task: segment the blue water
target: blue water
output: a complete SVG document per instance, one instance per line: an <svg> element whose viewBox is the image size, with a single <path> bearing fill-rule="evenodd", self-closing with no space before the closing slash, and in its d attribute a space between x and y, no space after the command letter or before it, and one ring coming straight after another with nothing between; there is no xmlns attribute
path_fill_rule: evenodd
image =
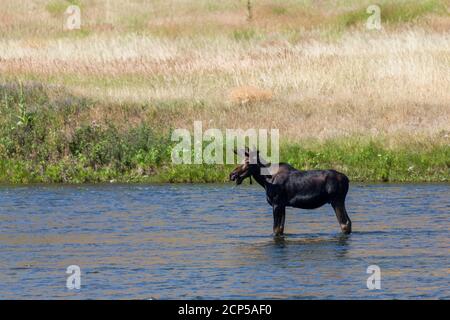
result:
<svg viewBox="0 0 450 320"><path fill-rule="evenodd" d="M272 213L259 186L235 186L231 185L121 185L0 187L0 299L178 299L282 298L291 299L355 299L450 298L450 185L351 185L346 208L353 222L354 234L342 236L331 206L313 210L287 209L286 237L276 239L271 236ZM66 267L77 264L81 270L81 289L66 289ZM368 290L366 268L375 264L381 269L381 290Z"/></svg>

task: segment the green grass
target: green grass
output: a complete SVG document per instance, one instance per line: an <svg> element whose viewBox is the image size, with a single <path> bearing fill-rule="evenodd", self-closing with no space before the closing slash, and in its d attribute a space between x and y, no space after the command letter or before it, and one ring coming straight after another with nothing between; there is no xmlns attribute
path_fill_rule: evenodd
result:
<svg viewBox="0 0 450 320"><path fill-rule="evenodd" d="M61 16L70 5L75 5L81 8L82 8L82 5L80 1L76 0L52 0L47 3L46 8L47 12L54 16Z"/></svg>
<svg viewBox="0 0 450 320"><path fill-rule="evenodd" d="M427 14L432 13L443 15L448 14L446 7L442 1L432 0L428 0L426 1L411 2L389 3L383 5L382 10L382 20L387 22L394 23L410 22L415 20Z"/></svg>
<svg viewBox="0 0 450 320"><path fill-rule="evenodd" d="M283 15L287 13L288 11L289 10L285 7L281 5L275 5L271 7L271 12L276 15Z"/></svg>
<svg viewBox="0 0 450 320"><path fill-rule="evenodd" d="M88 114L96 103L61 91L50 93L38 83L25 86L18 84L0 85L0 183L58 183L117 182L225 182L234 165L174 165L170 159L174 143L170 141L170 129L163 130L146 121L122 127L113 121L95 122ZM417 182L450 182L450 145L442 143L438 144L414 142L392 148L382 138L358 137L349 137L320 142L312 140L295 143L285 141L281 146L280 160L301 169L324 169L333 168L347 174L352 181ZM128 124L127 113L134 114L146 111L147 106L122 105L125 115L121 121Z"/></svg>
<svg viewBox="0 0 450 320"><path fill-rule="evenodd" d="M257 39L262 37L262 35L257 33L254 29L250 28L240 28L242 29L237 29L232 32L232 38L237 41L249 41L253 39Z"/></svg>
<svg viewBox="0 0 450 320"><path fill-rule="evenodd" d="M70 5L78 5L81 9L83 31L88 28L90 33L105 32L113 35L135 33L171 39L181 37L212 37L233 34L234 29L244 29L251 26L256 30L258 35L281 33L294 29L306 33L310 30L318 30L337 35L356 26L363 26L368 16L365 9L372 4L381 6L382 24L397 26L406 23L419 21L421 17L432 14L448 17L448 0L404 0L396 1L380 0L375 2L369 1L342 0L336 1L307 1L289 0L283 1L275 0L253 1L253 18L251 23L244 18L247 14L247 1L169 1L122 1L122 5L113 5L110 16L106 11L106 1L61 0L35 1L35 8L30 13L30 19L17 19L25 16L21 5L19 10L10 5L5 6L7 14L13 21L18 20L14 28L8 27L0 28L1 36L8 39L21 38L65 38L67 31L62 32L61 28L65 10ZM216 19L210 14L214 14L232 17L233 23L227 23L225 19ZM244 31L236 31L236 36L241 39L254 36ZM155 22L160 19L167 22L160 24ZM49 17L41 14L49 13Z"/></svg>
<svg viewBox="0 0 450 320"><path fill-rule="evenodd" d="M403 1L389 2L389 1L380 3L381 22L391 24L413 22L422 17L428 14L448 15L446 7L442 1L436 0L428 0L424 1ZM369 15L366 11L366 6L357 9L345 12L337 16L334 25L337 30L342 30L355 25L362 25L366 22Z"/></svg>
<svg viewBox="0 0 450 320"><path fill-rule="evenodd" d="M386 182L390 181L401 182L426 181L449 181L450 175L450 145L431 145L425 146L419 143L413 143L392 149L385 146L383 139L373 139L368 137L360 138L335 139L327 141L314 146L304 147L294 144L286 145L282 150L281 159L299 168L306 169L332 168L346 173L352 180L361 181L381 181Z"/></svg>

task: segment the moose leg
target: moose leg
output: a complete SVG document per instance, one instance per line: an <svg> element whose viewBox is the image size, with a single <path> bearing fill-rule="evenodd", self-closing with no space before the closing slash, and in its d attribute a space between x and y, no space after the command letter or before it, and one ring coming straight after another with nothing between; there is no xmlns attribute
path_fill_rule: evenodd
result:
<svg viewBox="0 0 450 320"><path fill-rule="evenodd" d="M277 205L273 205L273 219L274 217L273 232L275 236L283 235L284 231L285 213L285 207L283 206Z"/></svg>
<svg viewBox="0 0 450 320"><path fill-rule="evenodd" d="M284 234L285 219L286 215L285 207L283 207L281 220L280 225L281 234Z"/></svg>
<svg viewBox="0 0 450 320"><path fill-rule="evenodd" d="M351 221L348 215L346 210L344 201L337 201L331 203L336 215L338 221L340 225L341 229L344 234L350 234L352 231L352 226Z"/></svg>

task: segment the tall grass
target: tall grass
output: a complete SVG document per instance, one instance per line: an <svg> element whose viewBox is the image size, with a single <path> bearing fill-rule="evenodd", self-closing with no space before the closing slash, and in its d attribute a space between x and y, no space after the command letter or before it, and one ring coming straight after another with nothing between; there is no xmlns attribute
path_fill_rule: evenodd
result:
<svg viewBox="0 0 450 320"><path fill-rule="evenodd" d="M219 37L213 40L198 38L190 40L182 39L170 41L133 35L112 38L97 36L79 39L51 40L36 48L25 47L21 40L0 42L0 70L4 81L11 81L17 78L64 86L78 94L106 102L137 103L151 102L156 105L176 101L183 108L172 114L173 127L187 127L195 120L208 120L216 127L223 128L230 126L251 127L255 125L247 119L258 119L259 126L279 128L284 136L293 140L314 137L325 139L352 134L392 135L425 135L431 137L450 131L450 78L449 74L450 54L450 33L430 34L420 30L408 30L392 34L386 33L368 34L360 32L348 34L336 42L311 41L299 44L284 42L273 43L260 40L240 41ZM263 99L244 108L232 98L233 93L249 86L271 95L270 101Z"/></svg>
<svg viewBox="0 0 450 320"><path fill-rule="evenodd" d="M205 128L278 128L285 146L284 156L300 167L336 166L350 172L352 177L363 180L448 180L448 163L443 158L448 155L450 132L450 34L449 1L439 0L413 1L379 1L383 30L365 30L366 9L373 1L280 1L270 0L252 1L252 19L247 18L247 1L178 0L170 1L71 1L61 0L24 2L7 0L0 3L0 76L1 87L0 172L3 181L106 181L110 179L152 179L158 177L165 181L221 180L229 168L203 167L173 167L168 160L170 128L191 128L194 121L203 119ZM64 9L70 4L80 5L82 10L82 29L70 32L63 29ZM361 164L369 161L363 155L368 153L373 160L367 169Z"/></svg>
<svg viewBox="0 0 450 320"><path fill-rule="evenodd" d="M164 123L165 129L157 126L152 112L148 113L146 105L129 105L122 110L122 120L93 116L92 110L99 108L115 108L110 106L100 106L97 102L73 96L61 90L53 92L38 84L12 84L0 86L1 105L0 110L0 183L62 182L67 183L98 182L224 182L233 166L213 165L174 165L170 159L174 143L170 140L171 129ZM348 174L351 179L359 181L450 181L450 148L448 144L425 141L410 141L402 146L391 147L383 138L356 137L336 138L319 142L315 139L294 143L283 139L281 149L281 159L301 169L334 168Z"/></svg>

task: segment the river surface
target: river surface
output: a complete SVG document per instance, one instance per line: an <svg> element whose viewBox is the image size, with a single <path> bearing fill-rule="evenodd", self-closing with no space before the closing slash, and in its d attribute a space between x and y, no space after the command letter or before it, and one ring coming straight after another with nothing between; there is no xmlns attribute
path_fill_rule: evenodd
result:
<svg viewBox="0 0 450 320"><path fill-rule="evenodd" d="M287 209L285 238L275 238L271 235L272 213L259 186L237 186L230 185L109 185L0 187L0 299L257 299L261 298L284 299L401 299L410 298L427 299L450 298L450 184L404 185L352 185L347 200L347 210L353 222L354 234L342 236L332 208L328 205L316 210ZM76 264L81 270L81 289L68 289L66 268ZM380 289L368 290L367 280L372 274L366 270L371 264L380 267Z"/></svg>

